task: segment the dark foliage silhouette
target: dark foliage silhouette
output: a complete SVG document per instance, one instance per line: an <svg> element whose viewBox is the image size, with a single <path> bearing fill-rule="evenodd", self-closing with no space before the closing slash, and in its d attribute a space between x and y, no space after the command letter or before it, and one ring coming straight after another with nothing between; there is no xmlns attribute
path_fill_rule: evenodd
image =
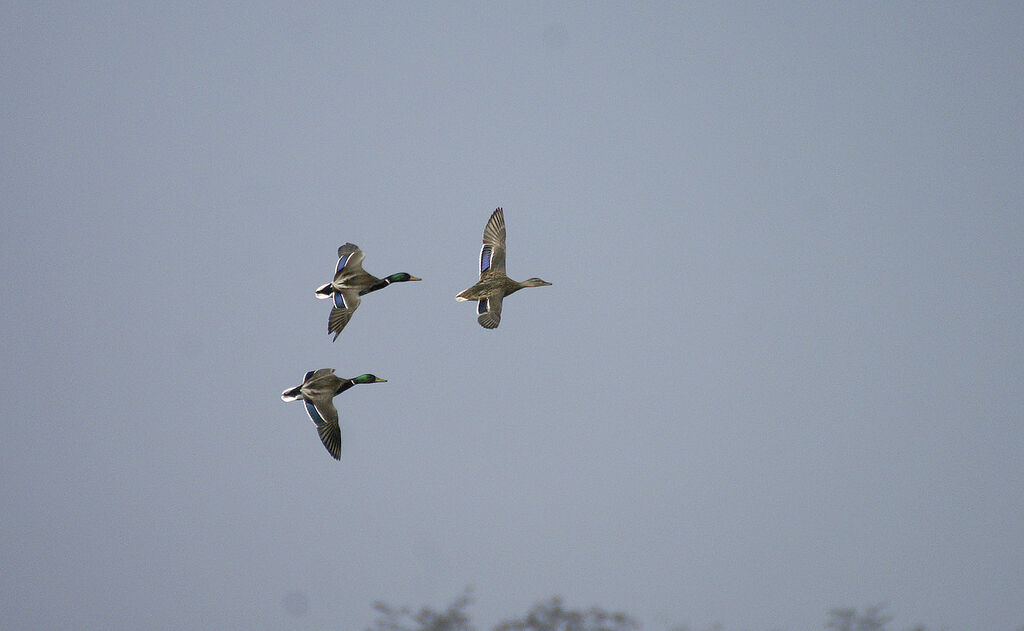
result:
<svg viewBox="0 0 1024 631"><path fill-rule="evenodd" d="M641 625L629 615L619 612L609 612L597 607L582 610L565 607L561 599L556 596L537 603L523 616L506 620L493 627L491 631L640 631ZM476 631L466 610L473 600L468 590L439 611L424 607L415 612L408 607L397 608L378 601L373 605L378 617L366 631ZM890 628L893 617L886 612L886 604L868 606L860 610L849 607L837 607L828 610L824 626L825 631L930 631L925 625L918 625L896 629ZM720 623L704 627L705 631L727 631ZM692 627L676 624L670 631L690 631ZM774 631L783 631L775 627L767 627ZM1024 631L1023 625L1016 631ZM938 631L948 631L944 627Z"/></svg>
<svg viewBox="0 0 1024 631"><path fill-rule="evenodd" d="M886 626L893 618L884 613L885 605L880 604L866 607L864 613L859 613L853 608L834 608L829 610L825 628L834 631L886 631Z"/></svg>
<svg viewBox="0 0 1024 631"><path fill-rule="evenodd" d="M558 596L546 601L538 603L522 618L504 622L495 627L494 631L628 631L639 629L639 625L625 613L609 612L593 607L585 612L564 608Z"/></svg>
<svg viewBox="0 0 1024 631"><path fill-rule="evenodd" d="M415 614L407 607L395 608L385 603L379 601L374 603L373 608L379 613L374 623L367 631L477 631L470 623L465 610L472 601L471 594L467 591L450 603L444 611L436 611L424 606Z"/></svg>

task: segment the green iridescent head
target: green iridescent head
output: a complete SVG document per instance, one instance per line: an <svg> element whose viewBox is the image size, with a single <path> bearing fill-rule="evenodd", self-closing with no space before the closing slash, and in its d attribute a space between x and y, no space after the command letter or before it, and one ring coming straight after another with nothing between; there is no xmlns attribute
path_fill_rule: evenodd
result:
<svg viewBox="0 0 1024 631"><path fill-rule="evenodd" d="M380 382L386 382L387 380L378 377L372 374L362 374L352 379L353 382L359 384L375 383Z"/></svg>
<svg viewBox="0 0 1024 631"><path fill-rule="evenodd" d="M415 277L403 272L399 273L393 274L387 277L387 280L392 283L398 282L415 281L419 281L423 279Z"/></svg>

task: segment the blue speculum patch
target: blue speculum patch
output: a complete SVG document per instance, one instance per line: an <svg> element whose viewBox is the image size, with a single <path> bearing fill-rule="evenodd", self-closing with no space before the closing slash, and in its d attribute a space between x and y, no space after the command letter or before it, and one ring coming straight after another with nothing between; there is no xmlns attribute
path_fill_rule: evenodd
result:
<svg viewBox="0 0 1024 631"><path fill-rule="evenodd" d="M481 252L480 269L481 272L485 271L490 268L491 258L491 248L483 248Z"/></svg>
<svg viewBox="0 0 1024 631"><path fill-rule="evenodd" d="M336 269L336 273L341 271L345 266L347 262L351 256L351 252L341 257L338 262Z"/></svg>
<svg viewBox="0 0 1024 631"><path fill-rule="evenodd" d="M478 315L481 315L487 313L489 309L488 307L489 299L486 298L478 301Z"/></svg>
<svg viewBox="0 0 1024 631"><path fill-rule="evenodd" d="M334 302L336 307L343 309L347 308L344 298L343 294L340 292L336 292L334 295Z"/></svg>
<svg viewBox="0 0 1024 631"><path fill-rule="evenodd" d="M319 425L324 423L324 420L316 409L312 402L304 401L307 409L308 414L315 424Z"/></svg>
<svg viewBox="0 0 1024 631"><path fill-rule="evenodd" d="M315 371L308 371L305 375L303 379L303 383L304 383L309 380L312 375L313 375Z"/></svg>

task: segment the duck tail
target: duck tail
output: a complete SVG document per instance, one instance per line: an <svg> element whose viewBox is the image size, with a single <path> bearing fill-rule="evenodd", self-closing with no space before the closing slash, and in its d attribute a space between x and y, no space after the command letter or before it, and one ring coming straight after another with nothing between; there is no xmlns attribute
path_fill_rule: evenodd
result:
<svg viewBox="0 0 1024 631"><path fill-rule="evenodd" d="M281 396L282 400L288 402L297 400L300 398L300 394L301 386L297 386L284 391Z"/></svg>
<svg viewBox="0 0 1024 631"><path fill-rule="evenodd" d="M315 290L315 294L318 299L324 299L328 298L332 296L334 292L331 283L322 285Z"/></svg>

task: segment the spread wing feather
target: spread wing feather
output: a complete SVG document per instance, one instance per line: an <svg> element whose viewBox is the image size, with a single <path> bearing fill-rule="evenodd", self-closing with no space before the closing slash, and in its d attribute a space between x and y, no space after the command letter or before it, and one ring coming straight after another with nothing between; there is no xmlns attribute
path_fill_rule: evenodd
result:
<svg viewBox="0 0 1024 631"><path fill-rule="evenodd" d="M331 310L329 317L328 330L329 334L334 333L334 339L335 341L349 321L352 315L361 303L361 299L357 291L353 290L346 290L341 292L337 292L333 295L335 305Z"/></svg>
<svg viewBox="0 0 1024 631"><path fill-rule="evenodd" d="M486 273L493 274L505 274L505 252L506 230L502 208L497 208L490 217L485 227L483 235L483 246L481 252L481 277ZM485 254L486 253L488 265L484 270Z"/></svg>
<svg viewBox="0 0 1024 631"><path fill-rule="evenodd" d="M339 247L338 252L339 259L336 268L335 280L340 276L366 273L362 269L362 263L365 257L364 252L357 246L351 243L347 243Z"/></svg>
<svg viewBox="0 0 1024 631"><path fill-rule="evenodd" d="M324 423L317 426L318 433L322 442L327 450L334 459L340 460L341 440L341 432L339 423L336 421L332 423Z"/></svg>
<svg viewBox="0 0 1024 631"><path fill-rule="evenodd" d="M497 328L500 323L502 303L502 295L489 297L478 302L478 323L483 327L489 329Z"/></svg>

